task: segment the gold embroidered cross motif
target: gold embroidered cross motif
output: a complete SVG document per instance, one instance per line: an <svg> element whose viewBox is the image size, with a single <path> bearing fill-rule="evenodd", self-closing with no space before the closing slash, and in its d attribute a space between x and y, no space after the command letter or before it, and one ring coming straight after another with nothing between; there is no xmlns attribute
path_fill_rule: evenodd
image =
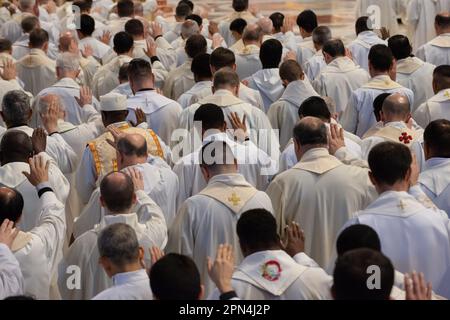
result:
<svg viewBox="0 0 450 320"><path fill-rule="evenodd" d="M237 196L237 195L234 191L231 196L231 197L228 198L228 201L232 203L235 206L237 206L241 200L241 198Z"/></svg>
<svg viewBox="0 0 450 320"><path fill-rule="evenodd" d="M450 92L448 91L447 90L444 94L445 97L449 99L450 99Z"/></svg>
<svg viewBox="0 0 450 320"><path fill-rule="evenodd" d="M397 207L402 208L400 209L405 210L406 204L402 201L404 200L400 200L399 206L398 204Z"/></svg>

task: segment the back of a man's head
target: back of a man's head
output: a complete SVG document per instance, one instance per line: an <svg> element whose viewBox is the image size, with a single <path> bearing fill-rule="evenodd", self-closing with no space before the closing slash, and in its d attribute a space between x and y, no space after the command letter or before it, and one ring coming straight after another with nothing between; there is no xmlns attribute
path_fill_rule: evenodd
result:
<svg viewBox="0 0 450 320"><path fill-rule="evenodd" d="M232 8L237 12L241 12L247 10L249 6L249 1L247 0L233 0L232 3Z"/></svg>
<svg viewBox="0 0 450 320"><path fill-rule="evenodd" d="M440 34L450 31L450 13L448 12L443 12L438 14L437 14L435 18L435 25L436 31Z"/></svg>
<svg viewBox="0 0 450 320"><path fill-rule="evenodd" d="M433 72L433 87L434 91L436 94L441 91L445 89L450 89L450 65L440 65L435 68Z"/></svg>
<svg viewBox="0 0 450 320"><path fill-rule="evenodd" d="M391 186L398 182L403 181L406 179L410 169L412 161L412 157L410 149L406 146L402 144L394 142L382 142L371 149L368 157L368 161L372 177L380 184Z"/></svg>
<svg viewBox="0 0 450 320"><path fill-rule="evenodd" d="M194 35L198 35L200 32L199 24L194 20L187 19L187 20L182 23L181 28L181 36L183 39L187 39L192 36Z"/></svg>
<svg viewBox="0 0 450 320"><path fill-rule="evenodd" d="M186 20L191 20L196 22L199 28L200 27L201 27L203 23L203 19L200 15L196 14L191 14L186 17Z"/></svg>
<svg viewBox="0 0 450 320"><path fill-rule="evenodd" d="M7 187L3 187L0 182L0 226L6 218L7 219L16 223L18 222L22 214L23 209L24 205L24 201L22 196L20 192L14 189Z"/></svg>
<svg viewBox="0 0 450 320"><path fill-rule="evenodd" d="M394 57L390 48L383 44L378 44L371 47L368 57L369 63L375 70L382 72L386 72L390 70L393 64Z"/></svg>
<svg viewBox="0 0 450 320"><path fill-rule="evenodd" d="M270 250L279 246L279 237L277 231L277 225L274 216L268 211L264 209L253 209L242 213L237 223L236 229L240 244L243 251L244 255L248 255L260 251Z"/></svg>
<svg viewBox="0 0 450 320"><path fill-rule="evenodd" d="M203 35L198 34L194 34L187 39L185 46L185 50L188 57L193 58L199 54L206 53L207 51L207 43Z"/></svg>
<svg viewBox="0 0 450 320"><path fill-rule="evenodd" d="M100 233L97 240L97 244L100 257L101 260L106 259L117 269L124 269L127 265L139 263L139 244L136 233L132 227L124 223L115 223L104 228Z"/></svg>
<svg viewBox="0 0 450 320"><path fill-rule="evenodd" d="M147 158L148 153L147 152L147 144L145 139L142 135L138 134L128 134L119 139L117 143L117 151L124 156L129 157Z"/></svg>
<svg viewBox="0 0 450 320"><path fill-rule="evenodd" d="M80 13L89 13L92 8L93 1L78 0L73 2L73 6L78 7L80 11Z"/></svg>
<svg viewBox="0 0 450 320"><path fill-rule="evenodd" d="M263 35L261 28L258 25L254 24L248 24L245 28L243 33L242 36L242 40L245 44L250 43L261 42Z"/></svg>
<svg viewBox="0 0 450 320"><path fill-rule="evenodd" d="M7 52L11 52L12 50L12 42L7 39L0 39L0 53Z"/></svg>
<svg viewBox="0 0 450 320"><path fill-rule="evenodd" d="M424 134L424 141L426 153L426 158L436 157L441 158L450 158L450 121L446 119L438 119L440 120L435 120L429 123L425 129Z"/></svg>
<svg viewBox="0 0 450 320"><path fill-rule="evenodd" d="M31 32L29 38L29 44L30 48L35 48L42 49L47 42L48 44L49 38L48 32L43 29L37 28L32 31Z"/></svg>
<svg viewBox="0 0 450 320"><path fill-rule="evenodd" d="M169 253L157 261L150 269L150 284L152 292L155 298L159 300L197 300L201 299L202 293L202 288L200 276L198 269L192 259L186 256L174 253Z"/></svg>
<svg viewBox="0 0 450 320"><path fill-rule="evenodd" d="M304 77L304 73L300 65L297 61L293 60L287 60L281 64L279 69L279 73L281 80L285 80L289 83L295 81L300 80Z"/></svg>
<svg viewBox="0 0 450 320"><path fill-rule="evenodd" d="M365 248L361 248L346 252L341 256L337 258L333 275L333 282L332 291L333 295L336 300L389 300L391 291L394 283L394 268L390 260L379 251ZM379 287L372 288L369 284L369 278L375 271L379 277Z"/></svg>
<svg viewBox="0 0 450 320"><path fill-rule="evenodd" d="M144 27L142 22L138 19L131 19L126 22L124 27L126 32L132 36L133 37L140 37L144 36Z"/></svg>
<svg viewBox="0 0 450 320"><path fill-rule="evenodd" d="M179 2L175 9L175 16L180 19L185 19L188 15L192 13L192 10L188 4L184 2Z"/></svg>
<svg viewBox="0 0 450 320"><path fill-rule="evenodd" d="M377 251L381 251L381 243L379 237L377 233L374 229L367 225L360 224L356 224L348 227L341 232L338 237L336 241L336 247L338 256L341 256L347 252L355 249L366 248L371 249Z"/></svg>
<svg viewBox="0 0 450 320"><path fill-rule="evenodd" d="M276 13L272 13L269 17L272 21L273 26L274 30L276 33L281 32L281 30L283 26L285 17L282 13L278 12L274 12Z"/></svg>
<svg viewBox="0 0 450 320"><path fill-rule="evenodd" d="M220 130L224 126L225 120L224 114L221 107L217 106L218 105L208 103L202 105L195 111L193 120L196 122L201 122L203 130L207 130L214 129Z"/></svg>
<svg viewBox="0 0 450 320"><path fill-rule="evenodd" d="M217 47L211 54L209 63L210 63L211 68L212 67L216 70L218 70L225 67L230 67L231 69L235 63L235 57L234 53L230 49L221 47Z"/></svg>
<svg viewBox="0 0 450 320"><path fill-rule="evenodd" d="M395 35L391 37L390 37L388 41L388 47L391 49L392 53L396 60L399 60L407 58L411 56L412 51L412 47L409 41L408 37L407 37L403 35Z"/></svg>
<svg viewBox="0 0 450 320"><path fill-rule="evenodd" d="M108 209L111 213L116 214L128 213L133 204L134 198L134 187L133 182L130 177L126 174L122 172L111 172L105 176L102 180L100 184L100 191L102 204Z"/></svg>
<svg viewBox="0 0 450 320"><path fill-rule="evenodd" d="M61 52L57 57L56 62L56 66L62 75L66 75L66 72L77 72L80 68L80 60L78 55L70 52Z"/></svg>
<svg viewBox="0 0 450 320"><path fill-rule="evenodd" d="M21 162L28 163L29 158L33 156L33 147L31 138L27 134L22 131L16 130L8 130L3 136L0 145L0 164L3 165L10 162ZM1 186L1 180L0 183Z"/></svg>
<svg viewBox="0 0 450 320"><path fill-rule="evenodd" d="M322 50L323 52L329 54L332 58L341 57L345 56L346 52L345 51L345 47L341 39L332 39L327 41L323 44Z"/></svg>
<svg viewBox="0 0 450 320"><path fill-rule="evenodd" d="M212 75L209 63L210 59L210 54L206 53L204 53L197 55L193 60L191 66L191 70L193 73L196 81L203 80L208 80L212 78Z"/></svg>
<svg viewBox="0 0 450 320"><path fill-rule="evenodd" d="M326 101L321 97L317 96L313 96L304 100L300 106L298 110L298 114L300 118L310 117L314 117L319 119L324 122L329 122L331 118L331 114L328 107Z"/></svg>
<svg viewBox="0 0 450 320"><path fill-rule="evenodd" d="M115 52L119 55L128 53L133 47L134 41L131 35L124 31L121 31L114 35L113 42L114 47L113 48Z"/></svg>
<svg viewBox="0 0 450 320"><path fill-rule="evenodd" d="M317 17L315 13L311 10L304 10L297 16L297 20L296 21L298 26L303 29L308 33L312 33L313 31L318 25Z"/></svg>
<svg viewBox="0 0 450 320"><path fill-rule="evenodd" d="M326 26L319 26L313 30L312 34L312 38L313 42L318 48L322 48L324 44L332 38L332 34L330 28Z"/></svg>
<svg viewBox="0 0 450 320"><path fill-rule="evenodd" d="M30 117L31 112L30 101L30 97L21 90L13 90L6 93L3 98L2 105L2 115L5 122L11 126L22 125L27 124Z"/></svg>
<svg viewBox="0 0 450 320"><path fill-rule="evenodd" d="M200 167L207 170L211 176L227 173L235 173L236 169L236 160L232 150L228 144L224 141L212 141L202 146L199 158Z"/></svg>
<svg viewBox="0 0 450 320"><path fill-rule="evenodd" d="M281 60L283 49L281 42L275 39L268 39L262 43L260 50L259 56L263 67L263 69L278 68Z"/></svg>
<svg viewBox="0 0 450 320"><path fill-rule="evenodd" d="M264 35L268 35L272 34L273 29L273 25L272 20L267 17L262 17L258 19L256 23L261 29L261 30Z"/></svg>
<svg viewBox="0 0 450 320"><path fill-rule="evenodd" d="M371 23L368 16L362 16L357 19L355 23L355 31L358 36L361 32L367 31L371 31L372 29L370 25L369 27L369 23Z"/></svg>
<svg viewBox="0 0 450 320"><path fill-rule="evenodd" d="M24 11L31 12L29 11L33 9L34 5L35 7L36 0L19 0L18 2L19 4L19 8L22 10L20 11Z"/></svg>
<svg viewBox="0 0 450 320"><path fill-rule="evenodd" d="M402 121L406 121L410 114L410 104L408 98L400 93L396 93L388 96L384 101L382 107L382 112L384 122Z"/></svg>
<svg viewBox="0 0 450 320"><path fill-rule="evenodd" d="M23 33L29 33L33 30L39 27L40 24L39 19L38 17L34 16L26 16L21 22L21 26Z"/></svg>
<svg viewBox="0 0 450 320"><path fill-rule="evenodd" d="M230 28L229 26L230 31L233 31L239 34L240 35L242 35L246 26L247 26L247 22L245 20L241 18L236 18L238 19L234 19L230 24Z"/></svg>
<svg viewBox="0 0 450 320"><path fill-rule="evenodd" d="M132 17L134 14L134 4L132 0L119 0L117 3L117 13L119 17Z"/></svg>
<svg viewBox="0 0 450 320"><path fill-rule="evenodd" d="M239 78L236 72L230 68L226 67L215 72L213 79L213 86L215 91L222 89L226 89L235 88L239 86L240 85Z"/></svg>
<svg viewBox="0 0 450 320"><path fill-rule="evenodd" d="M375 99L373 103L374 114L377 122L381 121L381 112L383 104L387 97L388 97L392 94L390 93L380 93Z"/></svg>
<svg viewBox="0 0 450 320"><path fill-rule="evenodd" d="M77 30L86 37L91 36L95 29L95 21L91 16L86 14L82 14L80 17L80 28Z"/></svg>
<svg viewBox="0 0 450 320"><path fill-rule="evenodd" d="M135 82L142 82L146 80L151 79L152 75L153 75L151 65L149 62L143 59L139 58L135 58L129 62L127 70L128 74L128 78L133 80Z"/></svg>
<svg viewBox="0 0 450 320"><path fill-rule="evenodd" d="M129 63L124 63L119 69L118 78L120 83L123 83L128 82L128 71Z"/></svg>
<svg viewBox="0 0 450 320"><path fill-rule="evenodd" d="M308 146L313 147L323 147L327 146L328 142L328 138L327 137L328 133L327 128L324 122L318 118L314 117L304 117L295 126L293 131L293 135L295 140L300 146L304 147Z"/></svg>

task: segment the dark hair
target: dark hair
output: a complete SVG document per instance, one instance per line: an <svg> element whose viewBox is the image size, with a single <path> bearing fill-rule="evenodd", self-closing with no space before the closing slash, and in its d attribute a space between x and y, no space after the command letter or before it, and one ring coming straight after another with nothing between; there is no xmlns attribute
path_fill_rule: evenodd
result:
<svg viewBox="0 0 450 320"><path fill-rule="evenodd" d="M281 30L283 26L285 17L282 13L278 12L274 12L276 13L272 13L269 17L269 19L271 19L275 32L281 32Z"/></svg>
<svg viewBox="0 0 450 320"><path fill-rule="evenodd" d="M229 145L224 141L216 140L210 142L203 145L201 151L199 155L199 162L201 167L205 167L209 170L216 171L217 168L224 165L231 165L236 163L235 158L233 153Z"/></svg>
<svg viewBox="0 0 450 320"><path fill-rule="evenodd" d="M390 48L383 44L379 44L372 46L369 52L368 59L373 68L379 71L388 71L392 66L394 58L392 52Z"/></svg>
<svg viewBox="0 0 450 320"><path fill-rule="evenodd" d="M340 57L345 56L346 52L345 51L345 47L341 39L332 39L325 42L325 43L322 48L322 51L325 52L334 58L336 57Z"/></svg>
<svg viewBox="0 0 450 320"><path fill-rule="evenodd" d="M128 71L129 63L124 63L119 69L118 77L119 81L128 81Z"/></svg>
<svg viewBox="0 0 450 320"><path fill-rule="evenodd" d="M330 121L331 115L326 102L324 99L318 96L311 96L303 101L298 110L298 114L301 118L310 116L313 117L318 118L325 122Z"/></svg>
<svg viewBox="0 0 450 320"><path fill-rule="evenodd" d="M201 292L201 281L199 272L197 267L193 260L186 256L174 253L169 253L156 262L150 269L150 285L154 296L160 300L198 300Z"/></svg>
<svg viewBox="0 0 450 320"><path fill-rule="evenodd" d="M196 22L199 27L202 26L203 21L202 17L196 14L191 14L187 16L186 15L186 20L192 20Z"/></svg>
<svg viewBox="0 0 450 320"><path fill-rule="evenodd" d="M235 63L236 62L235 58L235 54L229 49L221 47L217 47L212 53L211 52L209 64L217 70L221 68L226 67L232 67Z"/></svg>
<svg viewBox="0 0 450 320"><path fill-rule="evenodd" d="M430 122L425 129L424 134L424 141L427 146L432 149L434 157L450 158L450 121L446 119L441 119Z"/></svg>
<svg viewBox="0 0 450 320"><path fill-rule="evenodd" d="M207 43L203 35L198 34L194 34L187 39L185 46L185 50L187 54L190 58L194 58L197 55L202 53L206 53L207 49Z"/></svg>
<svg viewBox="0 0 450 320"><path fill-rule="evenodd" d="M381 120L381 112L385 99L391 95L391 93L380 93L375 99L373 103L374 113L377 122Z"/></svg>
<svg viewBox="0 0 450 320"><path fill-rule="evenodd" d="M205 78L211 79L212 75L209 63L210 58L210 54L206 53L204 53L197 55L193 60L191 66L191 70L195 76L196 76L200 79L207 79Z"/></svg>
<svg viewBox="0 0 450 320"><path fill-rule="evenodd" d="M239 86L240 82L239 83L239 78L236 72L230 68L225 67L219 70L214 74L213 81L213 85L216 90L219 89L223 88L225 86L230 86L234 87Z"/></svg>
<svg viewBox="0 0 450 320"><path fill-rule="evenodd" d="M312 37L313 43L321 47L328 41L332 39L332 34L330 28L326 26L319 26L314 29L312 33Z"/></svg>
<svg viewBox="0 0 450 320"><path fill-rule="evenodd" d="M411 56L412 51L412 47L407 37L403 35L396 35L391 37L390 37L388 41L388 46L391 50L394 57L398 60L404 59Z"/></svg>
<svg viewBox="0 0 450 320"><path fill-rule="evenodd" d="M381 252L365 248L362 248L349 251L337 258L333 275L333 290L336 300L388 300L394 283L394 268L390 260L385 256ZM371 275L370 271L372 266L377 266L380 271L380 288L371 288L367 285L368 279Z"/></svg>
<svg viewBox="0 0 450 320"><path fill-rule="evenodd" d="M32 31L31 32L29 38L29 43L31 48L39 48L43 47L44 44L49 41L49 37L48 32L43 29L37 28Z"/></svg>
<svg viewBox="0 0 450 320"><path fill-rule="evenodd" d="M143 24L140 20L136 19L129 19L125 24L124 29L125 27L125 32L129 33L132 36L140 36L144 35L144 28Z"/></svg>
<svg viewBox="0 0 450 320"><path fill-rule="evenodd" d="M296 19L297 25L301 28L303 28L306 32L311 33L318 26L317 17L315 13L311 10L303 10L297 17L297 21Z"/></svg>
<svg viewBox="0 0 450 320"><path fill-rule="evenodd" d="M117 150L121 153L127 156L145 157L148 155L147 148L147 144L145 139L143 136L143 141L142 145L137 146L130 142L130 140L125 136L124 138L120 138L117 143Z"/></svg>
<svg viewBox="0 0 450 320"><path fill-rule="evenodd" d="M355 23L355 31L357 35L362 32L366 31L370 31L372 30L369 25L369 17L367 16L362 16L357 19Z"/></svg>
<svg viewBox="0 0 450 320"><path fill-rule="evenodd" d="M177 6L175 10L175 15L178 17L186 18L192 11L191 7L184 1L180 1Z"/></svg>
<svg viewBox="0 0 450 320"><path fill-rule="evenodd" d="M249 5L249 1L247 0L233 0L232 3L232 8L237 12L241 12L247 10Z"/></svg>
<svg viewBox="0 0 450 320"><path fill-rule="evenodd" d="M441 90L450 88L450 65L440 65L435 68L433 72L433 81L437 86L439 91Z"/></svg>
<svg viewBox="0 0 450 320"><path fill-rule="evenodd" d="M133 1L129 0L119 0L117 3L117 13L119 17L129 17L134 15L134 5Z"/></svg>
<svg viewBox="0 0 450 320"><path fill-rule="evenodd" d="M152 71L151 64L147 61L141 58L135 58L130 61L128 67L127 71L129 80L130 79L137 80L145 79L152 76Z"/></svg>
<svg viewBox="0 0 450 320"><path fill-rule="evenodd" d="M114 50L118 55L126 53L131 50L132 46L133 48L134 41L131 35L124 31L121 31L116 34L113 39L114 49Z"/></svg>
<svg viewBox="0 0 450 320"><path fill-rule="evenodd" d="M123 213L131 207L133 203L134 189L133 181L131 179L128 175L122 172L110 172L103 178L100 184L100 190L101 196L105 202L107 209L114 213ZM115 181L111 181L113 175L121 175L124 179L118 183Z"/></svg>
<svg viewBox="0 0 450 320"><path fill-rule="evenodd" d="M253 209L242 213L237 223L236 229L240 244L247 247L253 251L257 251L266 250L275 245L279 244L279 237L277 231L277 225L274 216L269 211L262 209Z"/></svg>
<svg viewBox="0 0 450 320"><path fill-rule="evenodd" d="M289 82L300 80L304 73L300 65L297 61L293 60L286 60L286 61L282 63L279 69L279 73L280 77L282 80L286 80Z"/></svg>
<svg viewBox="0 0 450 320"><path fill-rule="evenodd" d="M214 104L209 103L202 105L195 111L193 121L202 121L202 127L205 131L211 129L217 129L223 126L225 119L224 114L221 107Z"/></svg>
<svg viewBox="0 0 450 320"><path fill-rule="evenodd" d="M450 28L450 16L447 16L443 14L437 14L435 18L435 25L440 26L438 27L443 28L445 29Z"/></svg>
<svg viewBox="0 0 450 320"><path fill-rule="evenodd" d="M259 54L260 60L264 69L271 68L278 68L281 60L283 49L281 42L275 39L270 39L263 42L261 46Z"/></svg>
<svg viewBox="0 0 450 320"><path fill-rule="evenodd" d="M82 14L80 17L80 29L77 29L85 36L91 36L95 29L95 21L91 16L86 14Z"/></svg>
<svg viewBox="0 0 450 320"><path fill-rule="evenodd" d="M7 219L16 223L19 219L21 217L24 205L24 201L22 195L16 189L5 187L0 186L0 191L4 188L10 190L6 192L0 192L0 223L1 225L5 219Z"/></svg>
<svg viewBox="0 0 450 320"><path fill-rule="evenodd" d="M21 24L22 31L25 33L30 33L31 31L39 26L39 18L35 16L27 16L22 19Z"/></svg>
<svg viewBox="0 0 450 320"><path fill-rule="evenodd" d="M374 229L367 225L359 224L355 224L357 225L352 225L343 230L339 235L336 241L337 254L340 256L347 252L355 249L364 248L368 248L377 251L381 251L381 245L379 237L377 233Z"/></svg>
<svg viewBox="0 0 450 320"><path fill-rule="evenodd" d="M10 40L6 39L0 39L0 52L4 52L9 51L12 49L12 44Z"/></svg>
<svg viewBox="0 0 450 320"><path fill-rule="evenodd" d="M192 12L194 9L194 3L192 1L188 0L180 0L177 5L182 4L180 3L187 4Z"/></svg>
<svg viewBox="0 0 450 320"><path fill-rule="evenodd" d="M73 2L72 7L75 6L79 8L80 12L85 12L91 10L92 6L92 2L88 1L80 0L78 0Z"/></svg>
<svg viewBox="0 0 450 320"><path fill-rule="evenodd" d="M410 149L406 146L395 142L382 142L371 149L368 158L369 167L375 179L380 183L384 183L388 185L392 185L399 181L405 179L407 173L410 168L412 161L412 157Z"/></svg>
<svg viewBox="0 0 450 320"><path fill-rule="evenodd" d="M231 22L229 27L230 31L234 31L241 35L243 34L244 30L247 25L247 23L244 19L240 18L236 18L238 19L235 19Z"/></svg>
<svg viewBox="0 0 450 320"><path fill-rule="evenodd" d="M31 138L24 132L18 130L12 129L5 132L0 143L0 147L1 157L2 163L5 159L12 160L16 160L13 162L26 161L33 155L33 146Z"/></svg>
<svg viewBox="0 0 450 320"><path fill-rule="evenodd" d="M297 123L293 130L293 136L296 141L302 146L309 145L327 145L328 141L328 133L327 128L324 122L318 119L314 122L309 122L301 121Z"/></svg>

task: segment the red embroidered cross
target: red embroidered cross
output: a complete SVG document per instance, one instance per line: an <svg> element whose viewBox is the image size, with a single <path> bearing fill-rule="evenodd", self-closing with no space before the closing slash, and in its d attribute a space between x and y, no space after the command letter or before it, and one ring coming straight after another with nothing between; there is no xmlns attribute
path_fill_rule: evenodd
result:
<svg viewBox="0 0 450 320"><path fill-rule="evenodd" d="M409 144L413 139L414 138L410 135L407 134L409 133L403 132L399 138L399 141L404 143L405 144Z"/></svg>

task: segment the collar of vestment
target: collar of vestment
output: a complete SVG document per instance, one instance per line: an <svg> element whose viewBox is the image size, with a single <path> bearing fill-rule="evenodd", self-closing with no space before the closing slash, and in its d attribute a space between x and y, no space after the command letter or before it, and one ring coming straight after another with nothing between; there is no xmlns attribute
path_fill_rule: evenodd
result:
<svg viewBox="0 0 450 320"><path fill-rule="evenodd" d="M0 185L4 185L13 188L17 188L21 184L27 180L25 176L21 172L29 172L30 170L29 164L25 162L10 162L0 167Z"/></svg>
<svg viewBox="0 0 450 320"><path fill-rule="evenodd" d="M174 102L174 101L164 96L153 90L147 89L143 91L137 91L134 96L128 98L127 103L127 107L131 109L141 108L146 114L150 114L169 104Z"/></svg>
<svg viewBox="0 0 450 320"><path fill-rule="evenodd" d="M318 174L322 174L327 172L339 166L344 165L337 158L329 154L328 149L324 148L314 148L309 150L304 154L300 160L292 169L302 170Z"/></svg>
<svg viewBox="0 0 450 320"><path fill-rule="evenodd" d="M212 198L220 202L231 210L234 214L238 215L250 199L257 193L257 189L247 182L241 174L236 173L234 174L223 174L217 175L211 178L206 186L199 194Z"/></svg>
<svg viewBox="0 0 450 320"><path fill-rule="evenodd" d="M446 33L442 34L430 41L429 44L435 46L445 48L450 48L450 33Z"/></svg>
<svg viewBox="0 0 450 320"><path fill-rule="evenodd" d="M440 158L437 157L428 159L425 163L425 170L420 174L419 178L419 182L424 185L437 196L441 194L445 189L449 187L450 167L450 158Z"/></svg>
<svg viewBox="0 0 450 320"><path fill-rule="evenodd" d="M397 192L399 191L387 191L383 193L364 210L359 213L357 217L363 218L365 214L383 215L396 216L406 218L417 213L422 212L427 209L418 201L412 196L405 191Z"/></svg>
<svg viewBox="0 0 450 320"><path fill-rule="evenodd" d="M30 243L30 242L32 239L32 234L27 232L19 231L18 235L17 236L14 240L11 246L11 251L14 253L20 250Z"/></svg>
<svg viewBox="0 0 450 320"><path fill-rule="evenodd" d="M230 106L244 103L243 101L236 97L229 91L225 89L220 89L216 91L215 91L213 95L204 98L199 101L199 104L213 103L221 107L226 107Z"/></svg>
<svg viewBox="0 0 450 320"><path fill-rule="evenodd" d="M246 10L238 12L236 12L236 11L230 14L227 18L227 20L231 22L232 21L238 18L240 18L246 20L248 24L251 21L256 19L254 15L248 11Z"/></svg>
<svg viewBox="0 0 450 320"><path fill-rule="evenodd" d="M259 54L260 48L259 46L252 44L248 44L250 45L244 45L244 47L243 48L239 50L238 54L241 55L254 55Z"/></svg>
<svg viewBox="0 0 450 320"><path fill-rule="evenodd" d="M411 74L416 71L425 64L424 63L423 61L416 57L407 57L409 58L402 59L397 61L397 69L396 69L398 73L409 74Z"/></svg>
<svg viewBox="0 0 450 320"><path fill-rule="evenodd" d="M145 50L146 48L147 50L147 44L145 39L140 39L142 40L134 40L134 49L140 48Z"/></svg>
<svg viewBox="0 0 450 320"><path fill-rule="evenodd" d="M67 122L62 119L58 119L57 123L58 127L58 132L62 134L63 133L65 133L74 129L76 129L76 126L69 122Z"/></svg>
<svg viewBox="0 0 450 320"><path fill-rule="evenodd" d="M434 96L429 100L432 102L450 102L450 88L446 89L444 89L440 91Z"/></svg>
<svg viewBox="0 0 450 320"><path fill-rule="evenodd" d="M112 60L102 67L109 70L114 73L118 73L118 72L120 68L123 64L128 63L132 60L132 57L131 57L127 55L121 55L114 57Z"/></svg>
<svg viewBox="0 0 450 320"><path fill-rule="evenodd" d="M372 45L383 41L375 32L371 31L363 31L365 32L361 32L357 37L355 41L356 42L360 44L364 47L368 49L370 49Z"/></svg>
<svg viewBox="0 0 450 320"><path fill-rule="evenodd" d="M146 227L138 222L138 217L136 213L120 214L104 214L104 212L108 210L102 210L102 218L98 224L94 226L94 231L99 234L103 229L110 225L117 223L124 223L132 227L137 233L142 232Z"/></svg>
<svg viewBox="0 0 450 320"><path fill-rule="evenodd" d="M62 87L78 89L80 88L80 86L75 80L71 78L65 77L56 82L52 87Z"/></svg>
<svg viewBox="0 0 450 320"><path fill-rule="evenodd" d="M307 78L303 80L297 80L289 83L286 87L280 99L281 100L287 101L292 104L298 108L302 101L301 97L320 96L314 89Z"/></svg>
<svg viewBox="0 0 450 320"><path fill-rule="evenodd" d="M119 273L115 274L112 278L114 287L115 286L124 285L124 284L141 282L142 281L149 281L149 279L145 269L141 269L135 271Z"/></svg>
<svg viewBox="0 0 450 320"><path fill-rule="evenodd" d="M250 283L257 287L274 295L279 296L283 294L287 288L291 286L293 282L297 280L308 268L296 263L287 253L282 250L268 250L254 253L246 257L237 268L233 275L233 279Z"/></svg>
<svg viewBox="0 0 450 320"><path fill-rule="evenodd" d="M416 130L408 128L405 122L401 121L397 121L393 122L389 122L380 127L378 127L371 131L371 136L375 136L383 138L394 142L401 143L407 146L411 146L413 142L417 141L420 137L420 134Z"/></svg>
<svg viewBox="0 0 450 320"><path fill-rule="evenodd" d="M199 91L205 88L211 88L212 86L212 81L210 80L206 80L204 81L200 81L195 83L193 87L189 90L187 91L190 93Z"/></svg>
<svg viewBox="0 0 450 320"><path fill-rule="evenodd" d="M354 61L349 58L345 56L343 57L338 57L328 64L322 72L323 73L329 72L330 73L344 73L353 71L359 69L360 67L354 63Z"/></svg>
<svg viewBox="0 0 450 320"><path fill-rule="evenodd" d="M378 75L369 80L370 81L361 87L362 88L378 89L382 90L395 89L402 88L402 86L396 82L391 79L389 75Z"/></svg>

